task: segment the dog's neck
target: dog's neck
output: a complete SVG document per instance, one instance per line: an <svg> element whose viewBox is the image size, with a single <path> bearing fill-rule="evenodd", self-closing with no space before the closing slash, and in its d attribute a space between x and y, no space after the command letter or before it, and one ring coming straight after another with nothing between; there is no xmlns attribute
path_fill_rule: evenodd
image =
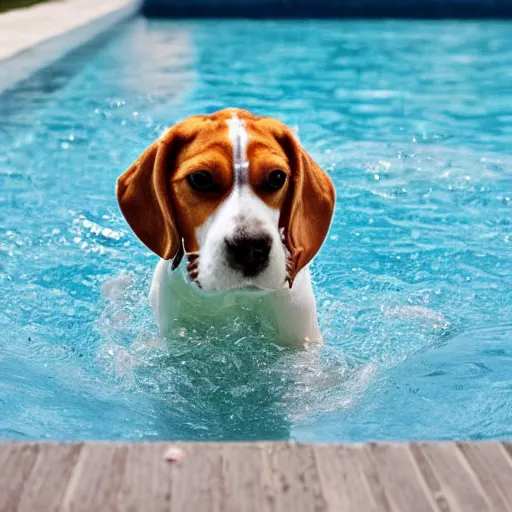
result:
<svg viewBox="0 0 512 512"><path fill-rule="evenodd" d="M172 271L170 261L160 260L154 275L150 295L152 307L163 335L173 338L183 325L226 325L234 319L242 319L250 324L256 316L274 332L270 334L275 341L295 346L310 342L320 341L321 337L317 322L315 301L308 268L301 269L291 289L285 284L282 289L273 291L250 291L242 289L214 292L205 292L187 278L186 267L182 265Z"/></svg>

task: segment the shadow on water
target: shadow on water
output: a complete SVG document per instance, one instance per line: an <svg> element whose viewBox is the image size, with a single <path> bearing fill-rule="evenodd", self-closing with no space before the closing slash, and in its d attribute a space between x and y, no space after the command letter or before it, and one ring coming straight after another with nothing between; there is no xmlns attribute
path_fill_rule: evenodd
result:
<svg viewBox="0 0 512 512"><path fill-rule="evenodd" d="M120 35L128 27L128 19L117 24L111 29L101 33L85 43L67 52L50 65L42 68L4 90L0 90L0 114L6 120L14 114L19 114L21 110L37 109L47 104L54 96L57 91L63 88L90 62L91 58L102 50L111 41ZM18 66L31 68L30 62L38 59L39 48L25 50L22 54L15 55L12 59Z"/></svg>
<svg viewBox="0 0 512 512"><path fill-rule="evenodd" d="M137 290L128 289L121 306L108 302L98 325L101 340L97 357L116 382L140 394L154 412L154 426L157 438L196 440L273 440L290 439L289 411L284 403L293 386L293 372L289 369L298 352L280 347L272 342L267 329L257 323L248 323L243 313L227 325L184 328L180 331L178 339L164 340L156 333L153 319L148 310L146 295Z"/></svg>
<svg viewBox="0 0 512 512"><path fill-rule="evenodd" d="M193 440L281 440L290 438L290 422L283 401L288 387L292 385L291 378L276 370L286 357L275 347L267 344L267 340L248 338L237 346L230 348L231 340L221 340L210 337L205 343L197 344L186 342L184 346L178 342L172 345L169 354L136 370L137 385L158 402L159 414L165 438L185 438Z"/></svg>

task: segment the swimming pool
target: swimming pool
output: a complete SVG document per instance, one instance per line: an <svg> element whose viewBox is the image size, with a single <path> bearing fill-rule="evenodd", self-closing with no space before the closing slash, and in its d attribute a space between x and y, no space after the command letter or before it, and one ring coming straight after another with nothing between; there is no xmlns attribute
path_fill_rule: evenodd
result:
<svg viewBox="0 0 512 512"><path fill-rule="evenodd" d="M106 44L91 44L0 98L0 438L61 439L295 439L306 441L408 439L503 438L512 435L512 78L512 24L504 22L293 21L151 21L137 19L124 25ZM114 194L115 179L164 128L189 114L213 111L226 106L237 106L277 117L298 129L304 146L330 174L338 190L338 203L330 234L312 269L321 325L327 342L319 354L289 352L260 337L259 332L238 321L200 340L191 333L166 345L159 341L146 297L156 258L136 240L119 213ZM102 301L101 284L123 273L133 279L120 308Z"/></svg>

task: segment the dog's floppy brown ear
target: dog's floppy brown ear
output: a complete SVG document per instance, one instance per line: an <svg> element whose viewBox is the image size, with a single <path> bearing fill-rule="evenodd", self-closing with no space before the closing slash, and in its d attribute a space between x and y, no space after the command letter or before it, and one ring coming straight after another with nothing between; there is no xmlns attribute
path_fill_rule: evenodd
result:
<svg viewBox="0 0 512 512"><path fill-rule="evenodd" d="M284 228L285 244L290 253L288 276L290 288L298 272L310 262L319 250L327 234L333 214L335 202L335 190L332 182L328 175L318 166L300 144L292 132L287 127L279 140L288 157L291 168L291 176L289 187L288 196L280 218L280 226Z"/></svg>
<svg viewBox="0 0 512 512"><path fill-rule="evenodd" d="M146 246L163 259L173 259L181 248L181 239L177 230L169 194L170 180L170 175L173 169L175 156L179 142L175 130L171 128L168 132L146 149L138 159L117 180L116 193L120 208L129 225L137 236Z"/></svg>

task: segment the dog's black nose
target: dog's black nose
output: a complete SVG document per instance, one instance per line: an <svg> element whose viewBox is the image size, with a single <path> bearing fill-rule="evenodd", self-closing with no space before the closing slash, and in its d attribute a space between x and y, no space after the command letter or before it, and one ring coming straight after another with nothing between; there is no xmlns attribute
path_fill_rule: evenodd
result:
<svg viewBox="0 0 512 512"><path fill-rule="evenodd" d="M272 243L271 237L266 235L247 237L236 237L225 241L228 260L229 265L233 268L241 270L246 277L253 277L260 273L267 267Z"/></svg>

